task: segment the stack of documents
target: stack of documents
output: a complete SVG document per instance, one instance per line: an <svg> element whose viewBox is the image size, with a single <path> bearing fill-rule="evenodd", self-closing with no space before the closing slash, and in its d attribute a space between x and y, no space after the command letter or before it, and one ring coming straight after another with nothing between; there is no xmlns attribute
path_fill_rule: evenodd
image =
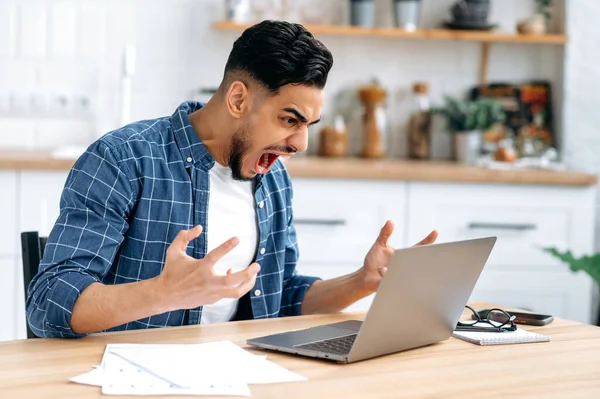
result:
<svg viewBox="0 0 600 399"><path fill-rule="evenodd" d="M258 384L300 381L307 379L269 361L263 356L257 356L228 341L221 341L205 344L107 344L101 364L88 373L72 378L73 382L90 385L101 386L103 395L181 395L250 396L249 384Z"/></svg>

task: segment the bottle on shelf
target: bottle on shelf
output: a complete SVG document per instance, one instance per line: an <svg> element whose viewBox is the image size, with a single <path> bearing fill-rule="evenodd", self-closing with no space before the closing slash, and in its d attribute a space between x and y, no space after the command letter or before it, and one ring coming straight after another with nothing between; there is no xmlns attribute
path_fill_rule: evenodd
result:
<svg viewBox="0 0 600 399"><path fill-rule="evenodd" d="M346 126L343 118L340 114L335 116L333 126L324 126L320 132L319 150L318 155L324 157L346 157L348 154L348 138Z"/></svg>
<svg viewBox="0 0 600 399"><path fill-rule="evenodd" d="M387 137L387 120L383 106L383 104L387 97L387 91L379 83L377 79L374 79L371 84L359 88L358 92L360 100L363 106L362 125L362 135L363 141L360 156L364 158L382 158L386 155L384 147Z"/></svg>
<svg viewBox="0 0 600 399"><path fill-rule="evenodd" d="M429 89L427 84L422 82L416 82L413 87L413 94L414 100L408 128L408 157L411 159L423 160L431 158L431 115L430 113L431 105L429 97Z"/></svg>

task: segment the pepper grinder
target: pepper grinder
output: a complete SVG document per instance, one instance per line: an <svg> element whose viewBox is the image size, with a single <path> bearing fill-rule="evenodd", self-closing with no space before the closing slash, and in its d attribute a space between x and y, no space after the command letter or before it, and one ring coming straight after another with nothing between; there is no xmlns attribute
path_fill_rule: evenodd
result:
<svg viewBox="0 0 600 399"><path fill-rule="evenodd" d="M359 97L364 106L363 123L363 147L360 156L364 158L381 158L385 155L382 146L383 127L384 121L380 120L383 116L381 105L387 96L386 90L375 81L370 85L359 88Z"/></svg>

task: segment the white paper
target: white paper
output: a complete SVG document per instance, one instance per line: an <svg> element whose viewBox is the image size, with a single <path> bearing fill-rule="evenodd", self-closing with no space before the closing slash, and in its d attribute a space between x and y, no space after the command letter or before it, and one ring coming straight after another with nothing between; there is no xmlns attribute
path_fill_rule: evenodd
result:
<svg viewBox="0 0 600 399"><path fill-rule="evenodd" d="M103 370L100 368L95 368L88 372L72 378L71 377L70 381L81 384L101 387L103 380Z"/></svg>
<svg viewBox="0 0 600 399"><path fill-rule="evenodd" d="M162 345L150 347L135 345L120 347L109 346L111 350L116 350L139 364L143 364L155 372L176 383L182 385L198 379L214 382L227 382L232 380L244 382L248 384L257 384L300 381L305 378L265 359L254 355L229 341L220 341L211 343L192 345Z"/></svg>
<svg viewBox="0 0 600 399"><path fill-rule="evenodd" d="M188 383L179 379L178 383L186 383L184 386L176 386L154 375L149 373L144 369L139 368L126 361L110 352L105 356L104 363L104 375L102 389L102 393L108 395L195 395L218 396L250 396L250 391L246 383L233 381L229 382L215 382L187 381Z"/></svg>
<svg viewBox="0 0 600 399"><path fill-rule="evenodd" d="M302 381L308 380L306 378L283 367L277 364L264 359L257 359L249 368L244 371L247 384L263 384Z"/></svg>
<svg viewBox="0 0 600 399"><path fill-rule="evenodd" d="M302 381L307 379L268 360L263 356L256 356L227 340L202 344L108 344L99 368L71 379L71 381L87 385L102 386L102 393L109 395L205 395L250 396L249 384L261 384Z"/></svg>

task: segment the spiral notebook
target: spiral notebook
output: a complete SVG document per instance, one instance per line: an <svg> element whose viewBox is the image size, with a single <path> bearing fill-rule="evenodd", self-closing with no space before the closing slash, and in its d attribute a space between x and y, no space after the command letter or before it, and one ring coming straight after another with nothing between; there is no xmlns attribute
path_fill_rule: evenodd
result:
<svg viewBox="0 0 600 399"><path fill-rule="evenodd" d="M454 337L465 341L480 345L491 345L514 344L529 343L548 342L550 341L550 337L546 335L535 333L521 329L518 329L514 331L497 333L498 332L478 332L456 331L453 334Z"/></svg>

